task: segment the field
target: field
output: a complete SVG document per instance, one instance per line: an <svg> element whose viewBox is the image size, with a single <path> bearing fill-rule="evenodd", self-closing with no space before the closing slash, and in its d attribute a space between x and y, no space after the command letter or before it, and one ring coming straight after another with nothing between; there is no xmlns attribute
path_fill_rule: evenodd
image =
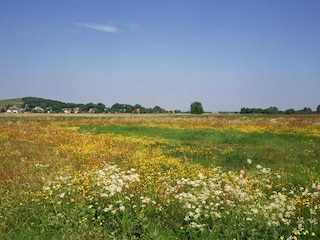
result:
<svg viewBox="0 0 320 240"><path fill-rule="evenodd" d="M1 114L0 122L0 239L319 239L320 233L320 115L314 115L165 115L83 115Z"/></svg>
<svg viewBox="0 0 320 240"><path fill-rule="evenodd" d="M23 104L23 101L20 99L0 99L0 108L4 107L4 108L8 105L15 105L19 106Z"/></svg>

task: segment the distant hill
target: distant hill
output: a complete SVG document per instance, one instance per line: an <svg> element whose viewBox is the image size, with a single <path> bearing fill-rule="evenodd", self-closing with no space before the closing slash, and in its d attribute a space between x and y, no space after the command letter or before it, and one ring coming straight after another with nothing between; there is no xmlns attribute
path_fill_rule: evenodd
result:
<svg viewBox="0 0 320 240"><path fill-rule="evenodd" d="M0 108L2 112L13 109L19 112L57 112L55 113L63 112L68 113L77 112L75 113L84 112L93 112L98 113L105 112L106 108L104 104L100 103L96 104L90 103L86 104L66 103L61 101L42 98L34 97L22 97L24 98L10 99L4 99L0 100Z"/></svg>
<svg viewBox="0 0 320 240"><path fill-rule="evenodd" d="M16 98L14 99L0 99L0 108L4 108L8 106L8 105L12 105L21 106L23 104L23 100L20 98Z"/></svg>
<svg viewBox="0 0 320 240"><path fill-rule="evenodd" d="M33 108L37 106L39 106L45 109L46 108L50 108L55 110L59 110L59 111L63 108L73 108L78 107L81 105L85 105L83 104L67 103L60 101L48 99L41 98L35 97L24 97L23 99L22 97L23 105L24 106L28 106L29 108Z"/></svg>

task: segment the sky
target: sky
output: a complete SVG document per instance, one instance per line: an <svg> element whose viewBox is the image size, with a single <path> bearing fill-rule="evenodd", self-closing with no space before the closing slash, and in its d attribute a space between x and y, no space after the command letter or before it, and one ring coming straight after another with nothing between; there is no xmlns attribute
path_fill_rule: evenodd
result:
<svg viewBox="0 0 320 240"><path fill-rule="evenodd" d="M281 110L292 108L298 110L308 106L315 111L320 102L320 0L27 0L0 0L0 99L33 96L74 103L102 103L110 107L115 103L140 104L145 107L159 106L165 109L188 111L192 102L201 102L205 111L240 111L241 107L260 108L277 107Z"/></svg>

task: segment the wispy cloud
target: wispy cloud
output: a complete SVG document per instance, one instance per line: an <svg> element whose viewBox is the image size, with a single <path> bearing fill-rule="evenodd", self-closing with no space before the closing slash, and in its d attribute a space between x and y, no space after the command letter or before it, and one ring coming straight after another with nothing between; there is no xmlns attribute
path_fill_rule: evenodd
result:
<svg viewBox="0 0 320 240"><path fill-rule="evenodd" d="M118 29L115 27L111 25L100 24L96 24L80 23L76 23L76 25L82 27L91 29L104 32L113 33L118 32Z"/></svg>

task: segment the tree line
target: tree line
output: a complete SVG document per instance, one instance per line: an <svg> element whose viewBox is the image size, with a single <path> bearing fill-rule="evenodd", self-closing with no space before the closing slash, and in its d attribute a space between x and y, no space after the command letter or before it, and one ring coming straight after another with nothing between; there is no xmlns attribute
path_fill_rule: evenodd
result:
<svg viewBox="0 0 320 240"><path fill-rule="evenodd" d="M158 106L156 106L152 108L146 108L142 106L139 104L132 105L128 104L123 104L117 103L113 105L112 105L110 109L108 109L108 112L115 113L167 113L168 111ZM177 112L179 111L177 110L176 110Z"/></svg>
<svg viewBox="0 0 320 240"><path fill-rule="evenodd" d="M158 106L152 108L148 108L144 107L139 104L132 105L128 104L118 103L113 104L111 107L107 107L102 103L89 103L85 104L67 103L60 101L41 98L33 97L26 97L22 98L21 97L22 103L19 107L22 112L39 112L39 108L42 112L63 113L61 112L76 113L88 113L86 112L95 113L169 113L181 113L181 110L168 111ZM284 111L280 111L277 107L270 107L265 109L261 108L249 108L243 107L240 111L241 114L309 114L316 113L320 114L320 105L318 105L316 111L312 111L312 109L308 107L298 110L291 108ZM190 108L190 114L200 114L205 113L201 102L192 102ZM1 112L5 112L15 104L8 104L7 106L0 109Z"/></svg>
<svg viewBox="0 0 320 240"><path fill-rule="evenodd" d="M309 114L316 113L320 114L320 105L318 105L317 109L314 113L311 108L307 107L302 108L304 109L296 110L292 108L291 108L284 111L280 111L277 107L270 107L265 109L259 108L248 108L242 107L240 113L243 114Z"/></svg>

